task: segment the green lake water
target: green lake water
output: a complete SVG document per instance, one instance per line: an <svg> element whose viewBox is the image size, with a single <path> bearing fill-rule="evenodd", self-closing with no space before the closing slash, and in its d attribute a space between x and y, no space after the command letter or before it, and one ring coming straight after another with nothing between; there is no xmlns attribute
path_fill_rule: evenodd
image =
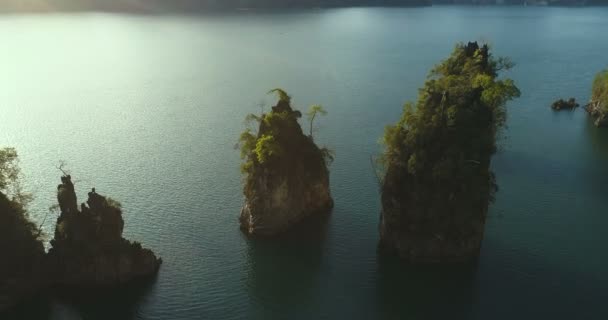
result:
<svg viewBox="0 0 608 320"><path fill-rule="evenodd" d="M80 301L42 297L1 318L33 319L608 319L608 199L608 129L595 129L583 110L555 113L549 107L554 100L572 96L586 103L595 73L608 66L608 8L447 7L395 9L366 8L172 16L102 14L0 15L0 145L18 148L27 189L36 195L30 214L39 222L56 199L55 192L61 173L55 168L60 159L68 162L81 202L91 186L123 203L126 236L154 250L165 260L155 283ZM414 100L430 68L450 53L456 41L488 41L496 54L510 56L518 65L507 75L516 81L523 95L508 105L509 117L500 152L492 160L500 189L490 210L480 259L471 265L455 267L412 267L377 253L380 201L369 157L380 152L378 141L386 125L397 121L405 101ZM336 158L330 169L335 208L329 220L297 236L275 241L250 241L239 231L237 218L243 201L238 153L234 148L246 116L275 101L264 93L279 85L287 90L300 110L319 102L330 112L318 122L317 140L335 150ZM43 228L52 237L55 215Z"/></svg>

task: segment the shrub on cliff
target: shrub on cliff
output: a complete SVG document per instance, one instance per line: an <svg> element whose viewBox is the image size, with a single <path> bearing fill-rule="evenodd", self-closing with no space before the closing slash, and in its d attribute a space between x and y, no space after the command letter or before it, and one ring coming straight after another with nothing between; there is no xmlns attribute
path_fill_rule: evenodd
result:
<svg viewBox="0 0 608 320"><path fill-rule="evenodd" d="M482 222L495 190L494 176L489 168L491 156L496 152L497 137L506 120L505 104L521 94L512 80L498 78L499 72L513 67L513 63L507 58L493 58L487 45L480 46L475 42L466 44L458 44L450 56L432 69L423 88L419 90L419 96L416 104L406 103L401 119L396 124L387 127L383 138L385 150L381 160L386 173L382 182L383 225L397 233L415 230L425 236L456 241L461 233L470 233L467 226L473 218Z"/></svg>
<svg viewBox="0 0 608 320"><path fill-rule="evenodd" d="M608 70L604 70L596 75L593 83L592 90L592 95L591 100L599 104L600 108L604 113L608 113Z"/></svg>

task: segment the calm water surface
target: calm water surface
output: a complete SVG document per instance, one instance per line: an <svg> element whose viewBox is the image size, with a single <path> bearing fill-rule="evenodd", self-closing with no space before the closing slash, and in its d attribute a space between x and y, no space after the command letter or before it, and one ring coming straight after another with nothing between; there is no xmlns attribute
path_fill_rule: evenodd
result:
<svg viewBox="0 0 608 320"><path fill-rule="evenodd" d="M548 106L556 98L573 96L586 102L594 73L608 66L608 9L434 7L415 9L354 9L191 16L141 16L98 14L0 16L0 145L18 148L28 190L37 195L30 212L40 221L54 201L60 173L54 166L64 159L77 182L81 202L91 186L121 201L125 210L125 236L154 249L165 260L157 280L148 286L83 302L55 298L31 303L6 318L59 319L432 319L608 319L608 232L607 189L608 183L608 131L595 129L582 111L553 113ZM381 150L377 142L385 126L399 118L404 101L414 100L429 68L449 54L455 42L481 39L493 44L496 53L512 57L519 65L509 74L522 89L522 97L509 105L510 116L501 151L492 162L501 189L491 209L480 259L475 265L453 268L414 268L377 254L379 197L369 158ZM248 240L239 232L237 218L242 201L238 153L233 148L246 115L275 100L263 93L279 85L289 91L300 109L317 102L324 105L330 114L320 120L316 139L333 148L338 156L331 168L331 184L336 206L328 222L308 235L274 242ZM44 226L48 235L52 235L54 216Z"/></svg>

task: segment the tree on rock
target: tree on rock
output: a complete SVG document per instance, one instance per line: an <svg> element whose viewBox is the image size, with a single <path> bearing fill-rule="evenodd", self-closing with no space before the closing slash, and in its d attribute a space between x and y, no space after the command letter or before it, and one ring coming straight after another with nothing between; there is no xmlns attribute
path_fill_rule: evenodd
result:
<svg viewBox="0 0 608 320"><path fill-rule="evenodd" d="M327 115L327 111L320 105L312 105L307 112L306 115L310 123L309 134L310 137L313 137L313 127L314 121L317 115Z"/></svg>
<svg viewBox="0 0 608 320"><path fill-rule="evenodd" d="M292 108L290 96L283 89L274 89L269 92L277 95L278 101L271 111L258 116L249 115L246 119L249 123L253 119L258 125L257 132L247 128L240 137L241 156L243 160L242 171L246 176L244 186L245 204L241 212L240 220L242 229L249 234L262 235L274 235L284 231L306 217L318 212L327 212L333 205L329 187L329 174L327 166L333 158L333 153L325 148L319 148L311 137L304 134L298 120L302 116L301 112Z"/></svg>
<svg viewBox="0 0 608 320"><path fill-rule="evenodd" d="M497 135L506 122L506 103L521 94L512 80L498 78L499 72L513 67L513 63L507 58L493 58L488 46L471 42L467 44L458 44L450 56L431 71L415 105L411 103L406 104L401 118L395 125L387 127L384 137L385 150L382 159L385 174L382 183L382 209L380 225L381 247L395 252L402 257L413 262L438 262L464 260L477 255L480 247L487 210L496 190L494 175L490 169L491 156L496 152Z"/></svg>

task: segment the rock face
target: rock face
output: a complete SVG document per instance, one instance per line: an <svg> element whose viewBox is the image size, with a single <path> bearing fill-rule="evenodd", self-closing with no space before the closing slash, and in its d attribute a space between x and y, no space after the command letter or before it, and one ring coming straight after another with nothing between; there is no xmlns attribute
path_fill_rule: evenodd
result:
<svg viewBox="0 0 608 320"><path fill-rule="evenodd" d="M298 111L292 110L288 100L282 100L272 108L272 112L263 116L259 128L257 138L258 142L265 137L272 141L272 152L267 159L260 159L254 154L249 156L250 165L248 169L244 188L245 202L240 215L240 222L242 230L248 234L268 236L279 234L310 215L327 213L333 206L329 185L329 173L327 168L323 150L316 146L311 136L304 135L297 120L302 114Z"/></svg>
<svg viewBox="0 0 608 320"><path fill-rule="evenodd" d="M472 203L470 214L470 218L449 219L459 213L455 209L436 215L436 210L446 210L438 203L434 206L429 203L425 205L417 204L414 199L405 199L390 192L384 192L382 198L383 209L380 216L379 232L381 241L380 245L381 249L397 254L406 261L417 263L446 263L466 261L474 257L478 256L483 238L485 221L488 207L478 203Z"/></svg>
<svg viewBox="0 0 608 320"><path fill-rule="evenodd" d="M567 100L567 101L563 99L560 99L554 102L551 106L552 109L557 111L564 110L571 110L576 108L580 106L579 105L574 98L571 98Z"/></svg>
<svg viewBox="0 0 608 320"><path fill-rule="evenodd" d="M63 287L84 287L115 286L135 279L154 275L158 270L162 261L156 257L152 251L142 248L140 244L122 238L124 223L120 206L116 201L97 194L94 189L89 193L87 202L82 204L78 211L76 194L70 175L61 177L62 183L58 187L58 200L61 212L57 222L54 238L51 242L52 247L48 254L48 262L53 274L54 284Z"/></svg>
<svg viewBox="0 0 608 320"><path fill-rule="evenodd" d="M597 101L593 101L588 104L585 108L585 109L594 120L593 120L595 125L599 127L604 127L608 126L608 112L603 111L606 109L602 106L602 104L598 99Z"/></svg>

